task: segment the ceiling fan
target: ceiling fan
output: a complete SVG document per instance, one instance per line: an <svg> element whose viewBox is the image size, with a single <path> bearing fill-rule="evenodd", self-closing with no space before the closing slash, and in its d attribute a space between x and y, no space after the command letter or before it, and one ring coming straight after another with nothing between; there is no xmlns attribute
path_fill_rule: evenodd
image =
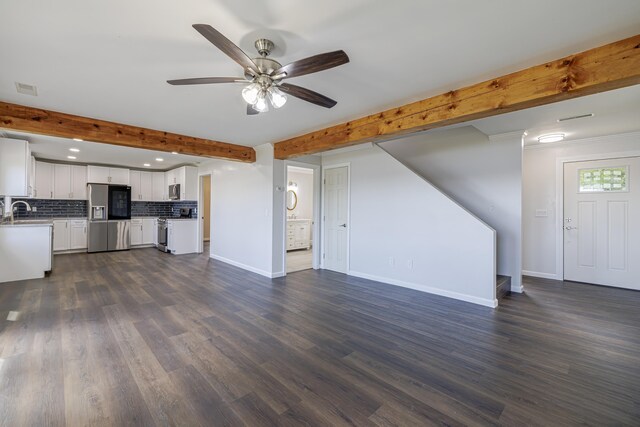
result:
<svg viewBox="0 0 640 427"><path fill-rule="evenodd" d="M280 108L286 103L287 95L293 96L308 102L327 108L332 108L337 102L325 96L311 90L295 85L283 82L283 80L329 69L350 62L347 54L341 50L321 54L298 60L283 66L278 62L268 57L274 47L273 42L267 39L259 39L255 41L255 46L260 56L252 59L222 34L209 25L205 24L193 24L194 28L221 51L243 67L244 77L210 77L170 80L166 82L173 85L189 85L223 83L240 83L248 85L242 90L242 95L247 104L247 114L252 115L268 111L270 105L275 108Z"/></svg>

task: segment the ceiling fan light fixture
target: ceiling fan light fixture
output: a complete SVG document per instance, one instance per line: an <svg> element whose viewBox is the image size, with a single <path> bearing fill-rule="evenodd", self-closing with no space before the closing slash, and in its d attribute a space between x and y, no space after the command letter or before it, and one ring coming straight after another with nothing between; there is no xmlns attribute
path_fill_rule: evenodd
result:
<svg viewBox="0 0 640 427"><path fill-rule="evenodd" d="M268 112L269 108L267 98L266 91L262 90L258 93L256 102L253 104L253 108L257 111L262 113L263 112Z"/></svg>
<svg viewBox="0 0 640 427"><path fill-rule="evenodd" d="M245 101L249 104L253 105L257 102L258 98L258 94L260 93L260 86L256 83L252 83L246 87L242 91L242 96Z"/></svg>
<svg viewBox="0 0 640 427"><path fill-rule="evenodd" d="M287 96L275 86L271 86L268 90L269 99L273 107L277 109L285 105L287 101Z"/></svg>

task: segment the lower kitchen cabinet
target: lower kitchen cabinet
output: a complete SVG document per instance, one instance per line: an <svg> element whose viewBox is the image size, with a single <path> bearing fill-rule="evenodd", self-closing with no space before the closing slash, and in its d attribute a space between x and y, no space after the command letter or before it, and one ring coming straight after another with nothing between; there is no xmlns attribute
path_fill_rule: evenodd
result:
<svg viewBox="0 0 640 427"><path fill-rule="evenodd" d="M156 226L156 218L136 218L131 220L131 246L150 245L155 244Z"/></svg>
<svg viewBox="0 0 640 427"><path fill-rule="evenodd" d="M53 248L54 252L74 250L80 250L87 249L87 220L53 220Z"/></svg>

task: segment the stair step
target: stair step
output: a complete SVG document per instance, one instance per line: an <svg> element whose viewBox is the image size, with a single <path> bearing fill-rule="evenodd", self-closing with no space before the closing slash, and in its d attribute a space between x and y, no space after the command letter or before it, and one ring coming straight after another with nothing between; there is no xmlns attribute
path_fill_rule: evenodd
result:
<svg viewBox="0 0 640 427"><path fill-rule="evenodd" d="M496 298L499 300L506 295L510 293L511 285L511 277L509 276L497 275L496 280Z"/></svg>

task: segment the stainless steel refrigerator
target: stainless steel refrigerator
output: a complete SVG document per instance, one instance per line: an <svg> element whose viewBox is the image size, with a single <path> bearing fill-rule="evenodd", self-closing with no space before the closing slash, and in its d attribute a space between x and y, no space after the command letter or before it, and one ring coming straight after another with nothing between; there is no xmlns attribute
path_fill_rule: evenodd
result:
<svg viewBox="0 0 640 427"><path fill-rule="evenodd" d="M88 252L96 252L126 250L130 248L131 189L131 187L102 184L87 184L88 204Z"/></svg>

